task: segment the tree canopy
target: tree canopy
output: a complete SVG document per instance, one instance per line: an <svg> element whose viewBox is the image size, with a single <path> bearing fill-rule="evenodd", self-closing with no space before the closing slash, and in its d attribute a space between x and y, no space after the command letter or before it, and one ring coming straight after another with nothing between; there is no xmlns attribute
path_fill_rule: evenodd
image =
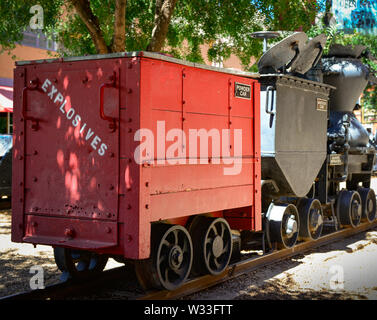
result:
<svg viewBox="0 0 377 320"><path fill-rule="evenodd" d="M43 8L44 32L55 37L60 45L59 54L64 56L139 50L159 51L171 54L176 57L198 62L203 60L200 51L200 45L207 43L210 47L207 57L213 61L228 57L233 53L239 57L245 68L250 67L250 58L262 54L262 42L250 36L253 32L263 30L309 30L318 10L317 2L313 0L240 0L236 1L228 0L74 0L67 1L59 0L40 0L32 5L38 4ZM32 15L30 11L31 3L26 0L2 0L0 11L0 44L3 50L11 50L17 42L22 41L22 33L29 25Z"/></svg>

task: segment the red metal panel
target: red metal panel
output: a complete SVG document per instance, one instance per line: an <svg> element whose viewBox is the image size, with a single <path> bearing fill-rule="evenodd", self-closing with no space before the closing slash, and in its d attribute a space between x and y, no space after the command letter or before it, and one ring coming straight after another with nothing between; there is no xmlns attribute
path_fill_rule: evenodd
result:
<svg viewBox="0 0 377 320"><path fill-rule="evenodd" d="M98 70L85 63L81 64L90 80L83 82L81 72L62 65L61 75L54 75L54 72L39 72L38 77L45 92L36 92L30 99L33 105L29 113L41 120L38 130L28 130L26 137L26 145L25 184L28 191L25 203L25 211L48 215L52 215L110 219L116 220L117 212L117 158L111 156L118 148L118 136L116 132L110 133L108 122L99 117L99 86L109 80L106 78L113 73L108 71L98 78L97 74ZM105 112L112 115L119 111L119 90L115 88L107 88L104 100L115 109L109 112L105 106ZM110 176L107 172L114 172Z"/></svg>
<svg viewBox="0 0 377 320"><path fill-rule="evenodd" d="M183 94L184 112L188 113L209 114L228 116L228 75L212 71L188 67L184 69Z"/></svg>
<svg viewBox="0 0 377 320"><path fill-rule="evenodd" d="M14 96L13 101L14 101L13 124L13 147L12 170L12 233L11 237L13 242L21 242L24 234L24 187L24 160L25 156L24 145L25 122L23 121L21 113L22 99L22 91L26 84L26 68L19 68L14 70Z"/></svg>
<svg viewBox="0 0 377 320"><path fill-rule="evenodd" d="M182 165L157 165L153 166L152 173L150 191L151 196L153 196L165 193L178 192L185 192L196 191L202 189L217 188L244 185L251 185L250 179L253 175L253 163L252 159L244 159L240 173L234 177L231 178L224 174L224 168L228 168L232 165L221 164L193 165L188 164Z"/></svg>
<svg viewBox="0 0 377 320"><path fill-rule="evenodd" d="M223 129L228 129L228 117L219 115L201 114L184 112L184 117L185 121L183 126L187 144L186 151L188 158L194 159L197 158L199 163L202 161L217 161L213 158L219 158L223 155L222 146ZM197 138L193 139L196 143L196 149L194 143L191 143L190 134L194 129L194 137L197 136ZM200 152L203 147L206 152ZM208 141L208 147L205 146ZM212 103L208 104L212 106ZM221 161L217 162L221 164Z"/></svg>
<svg viewBox="0 0 377 320"><path fill-rule="evenodd" d="M153 109L150 112L150 118L154 120L150 124L151 131L153 132L155 149L153 158L155 159L157 164L162 162L165 163L165 160L168 160L171 153L167 150L175 150L174 146L177 142L176 143L176 138L170 140L170 134L173 138L174 131L172 130L178 129L180 130L182 126L182 112ZM178 157L177 151L174 151L174 157ZM180 144L179 148L183 148L184 144Z"/></svg>
<svg viewBox="0 0 377 320"><path fill-rule="evenodd" d="M148 90L148 94L143 95L143 102L153 110L177 111L181 113L182 99L182 71L184 66L163 61L145 58L142 58L143 70L142 87Z"/></svg>
<svg viewBox="0 0 377 320"><path fill-rule="evenodd" d="M230 107L231 105L230 113L232 117L243 117L252 118L254 115L254 97L253 86L254 80L243 77L231 76L229 85L230 89ZM237 84L250 86L250 97L245 98L237 97L235 95L235 85ZM250 109L250 103L253 106Z"/></svg>
<svg viewBox="0 0 377 320"><path fill-rule="evenodd" d="M155 221L196 214L206 213L221 210L249 206L252 202L253 188L250 184L245 186L236 186L193 191L189 192L171 193L151 196L151 220Z"/></svg>
<svg viewBox="0 0 377 320"><path fill-rule="evenodd" d="M140 75L141 71L141 67L140 58L129 58L123 65L122 71L125 75L126 93L123 97L125 102L121 112L120 149L121 149L120 172L120 193L119 197L120 207L120 220L123 225L123 242L122 244L124 257L132 259L144 259L149 257L150 251L150 220L148 214L148 202L149 193L147 190L148 175L142 166L136 162L134 153L140 143L135 138L135 134L139 128L145 128L145 125L141 123L141 115L140 102L141 98L140 89L142 80Z"/></svg>
<svg viewBox="0 0 377 320"><path fill-rule="evenodd" d="M250 158L254 156L254 145L253 136L254 134L253 119L251 118L231 117L230 132L230 140L232 148L231 149L230 156L235 156L236 149L242 147L242 156ZM241 130L242 134L242 144L239 140L237 135L235 136L237 130ZM249 102L249 109L253 108L252 104Z"/></svg>
<svg viewBox="0 0 377 320"><path fill-rule="evenodd" d="M261 137L260 130L260 84L254 80L253 86L254 100L253 102L254 106L254 133L253 137L254 139L254 159L255 157L254 166L254 178L253 176L254 184L254 204L253 210L254 222L253 229L256 231L262 231L262 218L261 195L261 146L260 141Z"/></svg>
<svg viewBox="0 0 377 320"><path fill-rule="evenodd" d="M70 63L57 63L38 65L38 69L27 66L26 83L36 83L37 89L29 89L24 97L25 109L18 105L18 113L23 113L22 117L25 123L24 142L24 165L25 169L24 194L25 202L22 214L34 213L40 216L53 216L69 218L76 217L116 221L118 210L118 162L117 157L119 145L118 140L119 130L109 130L109 121L100 118L100 86L109 81L111 76L115 76L115 87L105 87L102 97L104 114L108 117L119 118L119 69L114 61L107 60L100 63L85 61ZM21 132L15 131L16 140ZM77 225L85 222L77 220ZM75 239L79 242L87 239ZM77 233L78 237L85 234ZM115 228L113 234L118 233ZM29 232L31 226L27 225Z"/></svg>
<svg viewBox="0 0 377 320"><path fill-rule="evenodd" d="M55 245L73 248L90 249L99 249L117 246L117 223L108 221L98 220L64 219L53 217L44 217L32 215L25 215L27 226L23 240L24 241L30 243L34 243L50 245Z"/></svg>

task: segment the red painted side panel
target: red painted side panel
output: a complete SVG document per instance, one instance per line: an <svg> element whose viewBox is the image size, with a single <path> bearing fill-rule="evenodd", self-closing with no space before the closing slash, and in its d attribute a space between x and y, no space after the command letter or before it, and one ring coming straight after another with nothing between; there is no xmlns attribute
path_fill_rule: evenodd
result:
<svg viewBox="0 0 377 320"><path fill-rule="evenodd" d="M15 242L21 242L24 235L25 226L24 221L24 159L25 157L24 144L25 124L21 115L22 95L22 90L26 85L26 68L20 67L14 70L14 95L13 100L14 104L13 119L13 147L12 170L12 230L11 239Z"/></svg>
<svg viewBox="0 0 377 320"><path fill-rule="evenodd" d="M258 94L255 80L151 59L141 59L141 123L143 128L147 128L154 133L153 153L143 159L150 162L151 178L149 193L150 197L150 220L155 221L183 217L189 215L213 212L219 210L227 210L226 217L233 228L261 230L260 208L256 214L254 201L260 201L260 185L254 179L260 179L260 157L254 153L259 148L259 140L253 136L259 135L259 116L256 120L255 114L259 108ZM235 83L251 86L249 99L243 99L235 96ZM231 210L238 207L247 208L247 215L240 219L238 212ZM230 145L223 144L225 140L223 134L223 130L229 130ZM231 161L230 157L238 153L239 157L238 165ZM231 175L225 173L225 169L233 171ZM203 133L203 144L200 136L199 132ZM151 94L157 90L159 94ZM242 133L236 135L237 130Z"/></svg>
<svg viewBox="0 0 377 320"><path fill-rule="evenodd" d="M254 133L253 137L254 143L254 178L253 176L254 184L254 201L253 218L254 224L252 229L256 231L262 231L262 221L261 190L261 141L260 143L261 138L260 131L261 133L260 122L260 85L258 82L254 82L253 92L254 94Z"/></svg>

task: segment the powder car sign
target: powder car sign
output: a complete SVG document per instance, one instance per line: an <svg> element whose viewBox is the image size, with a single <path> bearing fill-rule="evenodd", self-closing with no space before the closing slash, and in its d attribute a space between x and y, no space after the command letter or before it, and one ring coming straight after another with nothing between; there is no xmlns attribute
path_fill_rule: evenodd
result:
<svg viewBox="0 0 377 320"><path fill-rule="evenodd" d="M251 100L251 86L246 84L243 84L235 82L235 97Z"/></svg>

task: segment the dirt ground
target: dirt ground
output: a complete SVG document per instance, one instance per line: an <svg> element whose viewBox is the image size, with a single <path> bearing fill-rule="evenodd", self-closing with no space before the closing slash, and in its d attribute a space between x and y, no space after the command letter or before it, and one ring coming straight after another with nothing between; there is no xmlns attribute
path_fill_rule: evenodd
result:
<svg viewBox="0 0 377 320"><path fill-rule="evenodd" d="M61 273L57 267L54 260L53 250L51 246L37 245L34 249L34 245L23 243L15 243L11 242L11 210L0 210L0 297L9 295L25 291L30 290L30 281L33 282L32 278L37 272L32 267L39 266L43 267L44 283L45 286L59 282ZM111 259L110 258L105 269L113 268L122 265Z"/></svg>
<svg viewBox="0 0 377 320"><path fill-rule="evenodd" d="M304 254L293 257L249 273L238 278L189 297L186 299L210 300L254 299L377 299L377 228L355 236L313 250ZM29 244L11 243L10 238L10 211L2 210L0 214L0 297L30 289L30 281L34 274L29 271L32 266L42 266L44 273L44 284L46 285L58 282L60 273L55 264L51 247L39 245L35 248ZM106 269L120 265L114 261L110 259Z"/></svg>
<svg viewBox="0 0 377 320"><path fill-rule="evenodd" d="M348 299L357 300L364 299L377 300L377 228L367 232L312 250L308 252L256 270L224 284L219 285L189 297L191 299L207 300L220 299L228 300L233 299L335 299Z"/></svg>

